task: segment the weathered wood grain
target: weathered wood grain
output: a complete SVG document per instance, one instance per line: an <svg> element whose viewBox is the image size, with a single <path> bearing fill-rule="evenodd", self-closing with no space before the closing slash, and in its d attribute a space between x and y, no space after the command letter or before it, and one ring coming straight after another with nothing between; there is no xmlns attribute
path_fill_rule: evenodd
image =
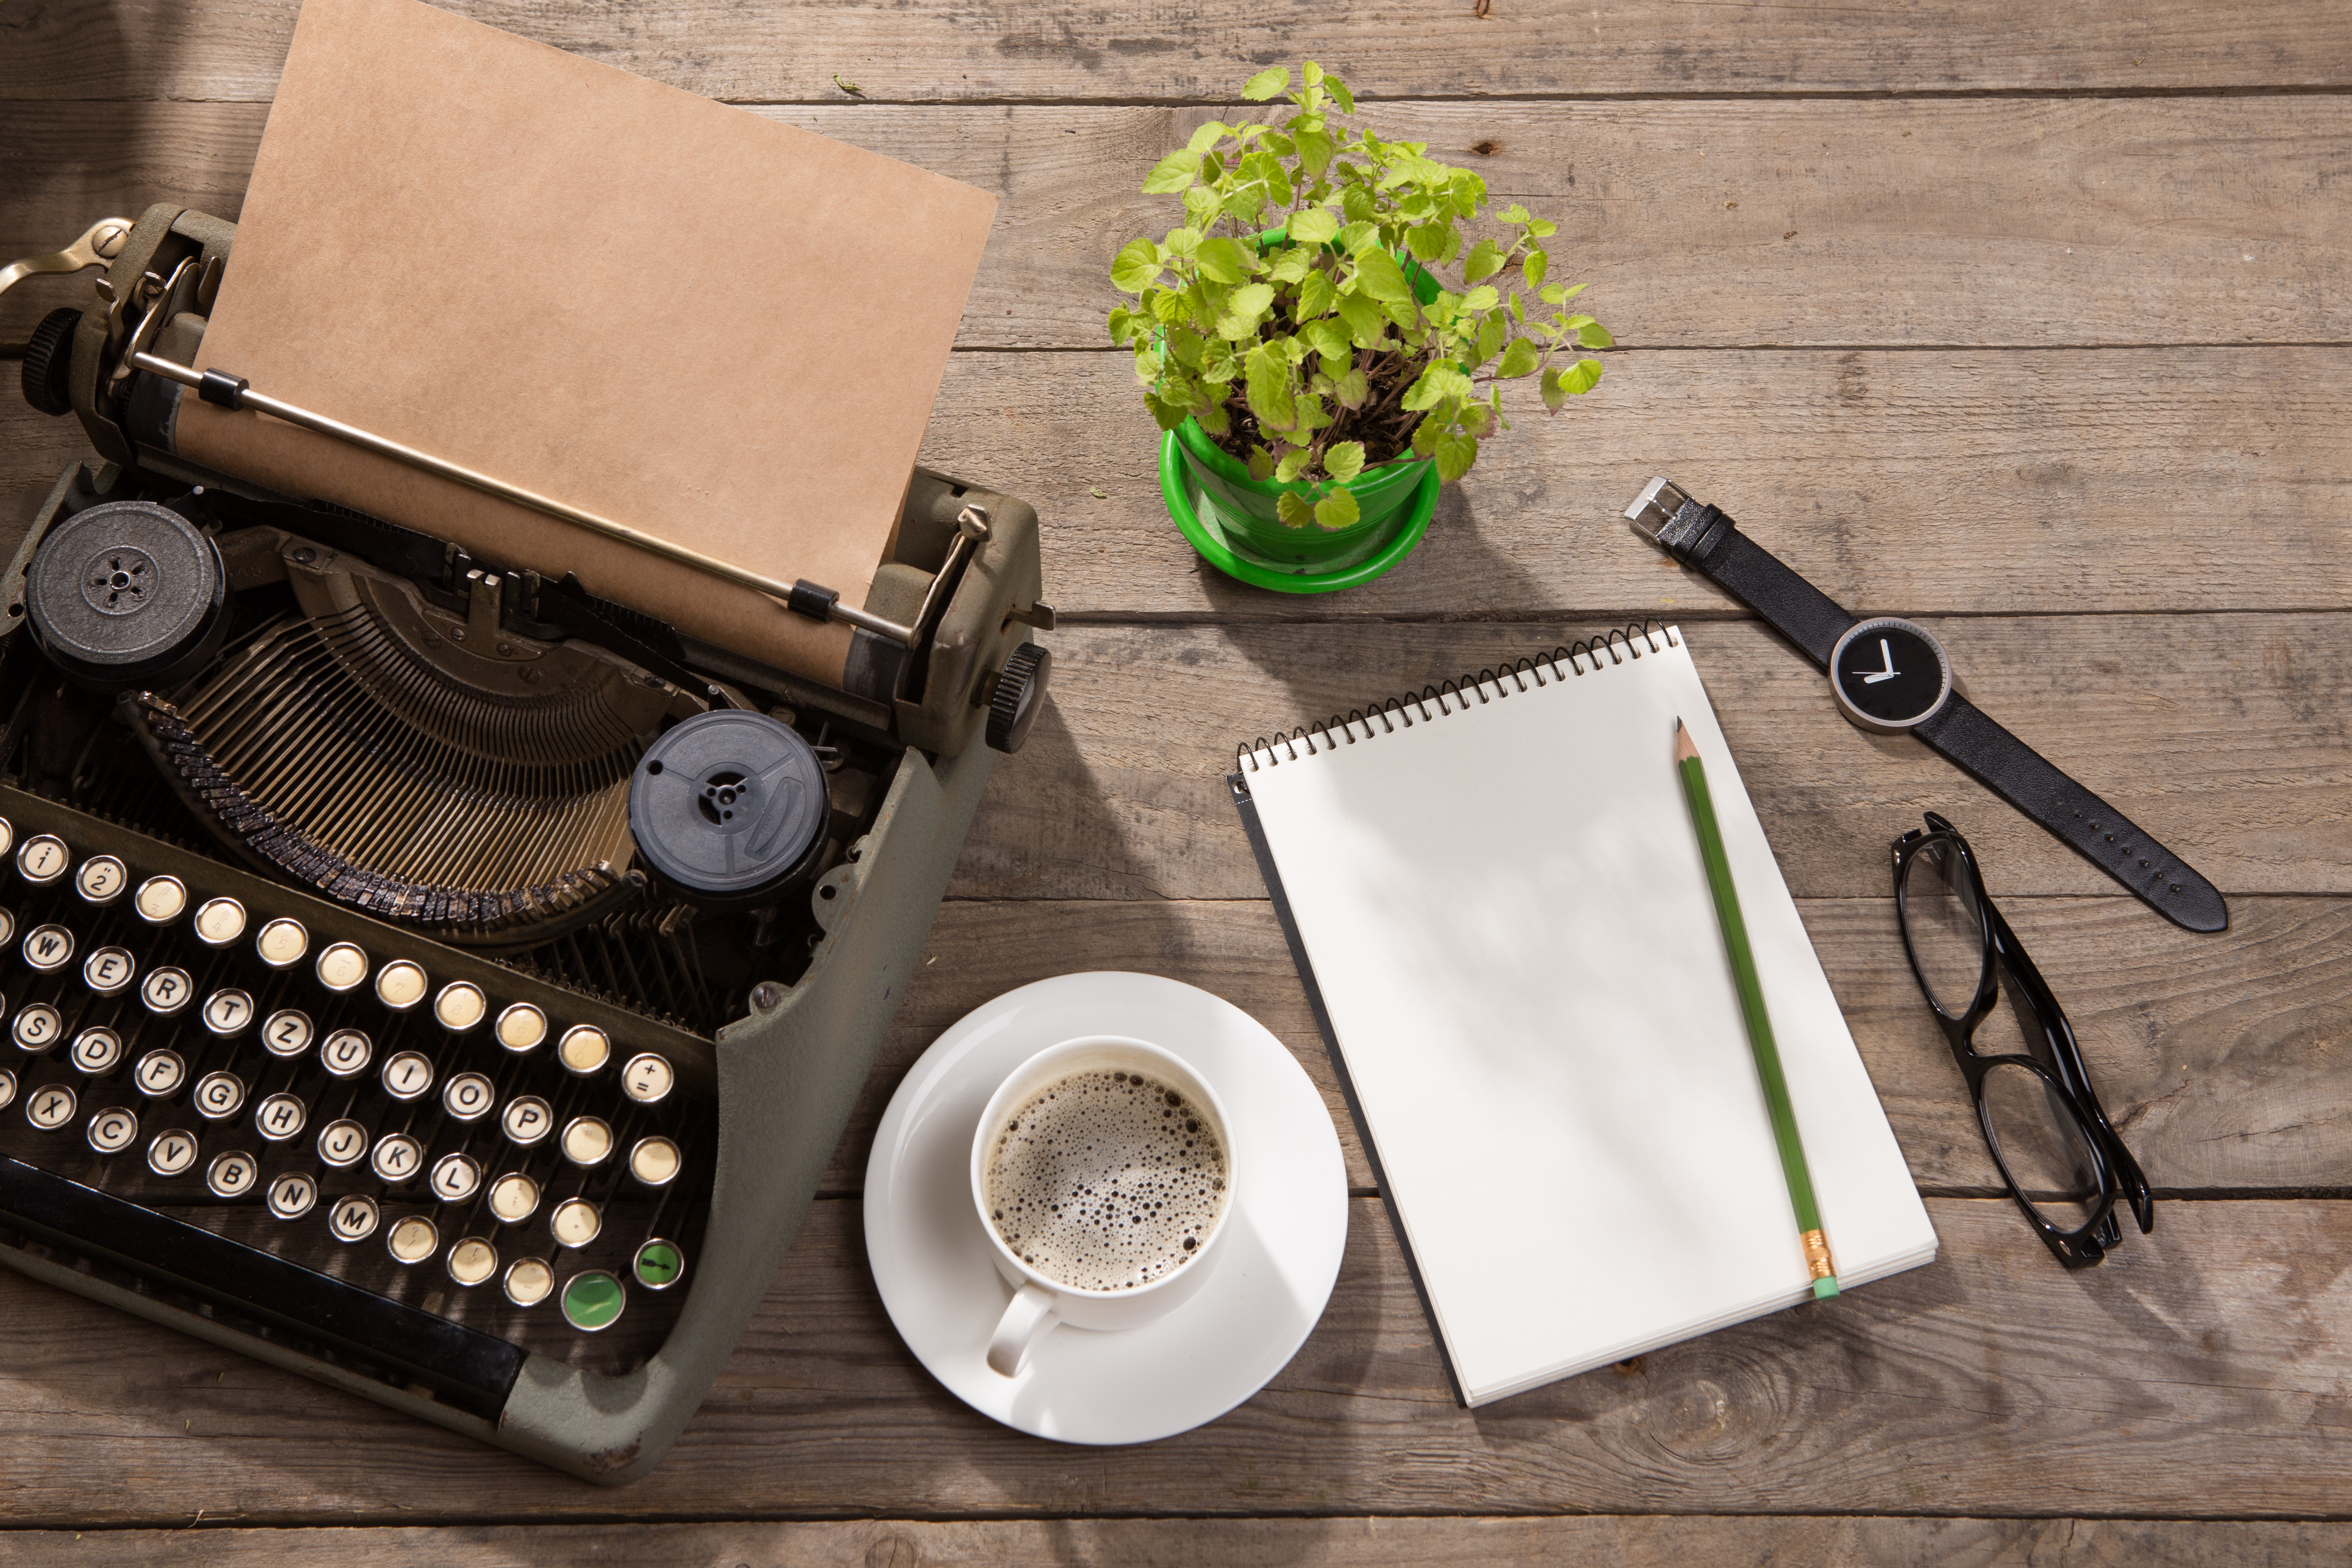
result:
<svg viewBox="0 0 2352 1568"><path fill-rule="evenodd" d="M1452 1405L1419 1309L1376 1202L1356 1200L1339 1285L1309 1343L1265 1392L1217 1423L1171 1440L1129 1448L1076 1449L1021 1436L968 1410L928 1377L894 1336L866 1273L856 1204L821 1201L714 1394L660 1470L617 1497L12 1276L0 1279L0 1318L40 1326L37 1358L17 1357L0 1390L11 1462L0 1470L0 1510L18 1528L218 1522L287 1523L647 1517L1615 1512L2064 1514L2127 1499L2137 1517L2335 1517L2352 1478L2352 1349L2342 1332L2352 1204L2308 1200L2178 1204L2105 1266L2076 1275L2057 1268L2004 1200L1934 1200L1940 1260L1818 1307L1784 1313L1467 1413Z"/></svg>
<svg viewBox="0 0 2352 1568"><path fill-rule="evenodd" d="M1552 274L1592 282L1587 301L1625 345L2035 344L2352 341L2352 208L2331 193L2352 153L2352 98L1673 101L1629 116L1616 104L1404 102L1380 107L1377 129L1481 173L1498 204L1517 199L1563 224ZM1134 235L1162 233L1175 219L1171 199L1139 195L1142 174L1213 111L1176 107L861 108L819 105L758 111L997 192L1004 203L960 335L964 347L1104 347L1110 258ZM16 191L0 213L0 255L53 247L97 216L169 198L234 218L266 112L259 103L0 103L0 187Z"/></svg>
<svg viewBox="0 0 2352 1568"><path fill-rule="evenodd" d="M2070 1016L2105 1106L2158 1189L2196 1192L2352 1188L2352 900L2254 898L2237 900L2231 931L2216 938L2176 931L2124 897L2010 899L2003 909ZM1236 1004L1278 1036L1316 1082L1339 1130L1352 1186L1370 1192L1371 1174L1269 904L1179 900L1004 903L951 900L942 907L911 988L824 1183L835 1193L860 1192L875 1126L909 1065L957 1018L1005 991L1057 974L1096 969L1137 971L1186 980ZM1931 1194L1978 1194L2000 1191L1962 1082L1904 960L1890 899L1801 900L1799 907L1918 1184Z"/></svg>
<svg viewBox="0 0 2352 1568"><path fill-rule="evenodd" d="M1235 743L1601 631L1606 624L1234 625L1066 626L1049 638L1055 658L1051 695L1023 752L999 763L953 883L962 897L1255 899L1264 888L1223 785ZM2352 891L2352 616L1963 617L1934 621L1973 700L2231 893ZM1810 897L1877 897L1888 890L1888 844L1931 809L1958 824L1981 853L1996 896L2113 891L2104 875L1924 746L1906 739L1868 736L1840 719L1815 668L1753 620L1684 623L1695 659L1792 891ZM1467 788L1440 814L1469 826L1525 804Z"/></svg>
<svg viewBox="0 0 2352 1568"><path fill-rule="evenodd" d="M938 0L888 8L705 0L652 7L610 0L548 6L523 0L459 0L448 9L716 98L838 101L837 72L876 102L955 100L1218 99L1265 64L1317 58L1368 94L1387 97L1737 92L2273 88L2344 84L2352 24L2337 6L2145 0L2125 11L2087 15L2019 0L1954 0L1868 10L1716 6L1668 0L1601 8L1562 0L1496 0L1487 14L1390 0L1344 7L1194 0L1158 11ZM166 0L16 0L10 12L5 92L43 98L267 98L272 90L299 5L283 0L194 14Z"/></svg>

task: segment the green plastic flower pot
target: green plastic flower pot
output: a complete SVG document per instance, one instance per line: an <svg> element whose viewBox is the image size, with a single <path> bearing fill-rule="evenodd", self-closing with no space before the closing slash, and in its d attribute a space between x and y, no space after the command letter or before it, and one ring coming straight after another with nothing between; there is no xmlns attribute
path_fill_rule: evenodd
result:
<svg viewBox="0 0 2352 1568"><path fill-rule="evenodd" d="M1367 469L1344 486L1356 499L1360 515L1355 524L1331 531L1311 522L1295 528L1279 521L1276 499L1284 492L1308 494L1307 485L1253 479L1245 464L1223 451L1190 418L1171 434L1184 466L1186 497L1165 497L1174 517L1181 500L1197 512L1203 505L1213 510L1213 521L1233 553L1277 572L1319 575L1346 573L1384 555L1415 514L1426 480L1433 478L1433 464L1424 459L1394 461Z"/></svg>

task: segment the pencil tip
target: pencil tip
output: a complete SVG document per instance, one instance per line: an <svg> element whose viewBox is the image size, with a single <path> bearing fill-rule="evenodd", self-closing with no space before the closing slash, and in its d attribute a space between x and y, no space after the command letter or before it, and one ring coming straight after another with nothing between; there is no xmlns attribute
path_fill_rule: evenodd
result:
<svg viewBox="0 0 2352 1568"><path fill-rule="evenodd" d="M1697 758L1699 753L1691 734L1678 716L1675 737L1675 753L1677 763Z"/></svg>

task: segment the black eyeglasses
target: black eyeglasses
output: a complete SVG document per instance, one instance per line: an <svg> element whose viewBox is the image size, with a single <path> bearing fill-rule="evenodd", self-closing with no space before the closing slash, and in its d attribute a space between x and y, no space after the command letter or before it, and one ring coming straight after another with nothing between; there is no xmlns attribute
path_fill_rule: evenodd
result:
<svg viewBox="0 0 2352 1568"><path fill-rule="evenodd" d="M1897 910L1909 962L1969 1084L1988 1144L2012 1196L2052 1252L2070 1268L2095 1265L2121 1242L2114 1205L2126 1200L2144 1234L2153 1229L2153 1206L2146 1178L2100 1107L2066 1016L1986 891L1975 856L1959 832L1937 814L1927 813L1927 829L1907 832L1892 846ZM2008 981L2011 1016L1996 1016L2002 976Z"/></svg>

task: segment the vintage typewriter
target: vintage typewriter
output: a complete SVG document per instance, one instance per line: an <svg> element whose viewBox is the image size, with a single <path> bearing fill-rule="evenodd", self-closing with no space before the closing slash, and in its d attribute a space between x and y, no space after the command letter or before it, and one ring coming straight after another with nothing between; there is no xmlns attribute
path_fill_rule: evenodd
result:
<svg viewBox="0 0 2352 1568"><path fill-rule="evenodd" d="M353 509L271 493L175 455L173 414L180 398L226 399L323 430L334 424L206 371L205 310L233 253L235 225L163 205L0 276L107 267L93 304L50 312L19 350L24 394L43 413L77 416L97 453L57 479L0 590L0 1263L601 1482L650 1469L696 1408L759 1302L803 1217L916 961L997 752L1020 746L1047 678L1035 514L1021 501L920 469L862 606L813 584L751 582L804 617L851 621L857 646L838 688L772 668L586 592L557 562L488 558Z"/></svg>

